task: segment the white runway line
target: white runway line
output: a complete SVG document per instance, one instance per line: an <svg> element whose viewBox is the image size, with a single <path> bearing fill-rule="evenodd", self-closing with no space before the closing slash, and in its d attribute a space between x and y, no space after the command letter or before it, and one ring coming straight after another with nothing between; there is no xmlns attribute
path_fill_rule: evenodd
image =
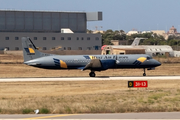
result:
<svg viewBox="0 0 180 120"><path fill-rule="evenodd" d="M180 76L148 76L144 77L145 76L141 77L94 77L96 78L88 77L75 77L69 78L71 77L63 78L0 78L0 82L16 82L23 81L21 82L26 81L89 81L104 80L180 80Z"/></svg>

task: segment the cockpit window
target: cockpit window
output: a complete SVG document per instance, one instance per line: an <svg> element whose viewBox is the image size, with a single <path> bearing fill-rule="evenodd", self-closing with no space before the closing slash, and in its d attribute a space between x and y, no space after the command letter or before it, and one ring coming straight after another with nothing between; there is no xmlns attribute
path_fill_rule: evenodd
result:
<svg viewBox="0 0 180 120"><path fill-rule="evenodd" d="M152 59L152 58L148 56L147 59L148 60Z"/></svg>

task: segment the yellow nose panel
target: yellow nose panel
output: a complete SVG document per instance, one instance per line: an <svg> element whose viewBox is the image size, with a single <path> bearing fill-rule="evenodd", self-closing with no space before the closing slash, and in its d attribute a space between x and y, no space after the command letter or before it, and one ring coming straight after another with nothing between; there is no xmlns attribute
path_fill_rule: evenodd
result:
<svg viewBox="0 0 180 120"><path fill-rule="evenodd" d="M67 68L67 65L64 61L60 60L60 64L61 68Z"/></svg>
<svg viewBox="0 0 180 120"><path fill-rule="evenodd" d="M29 48L29 52L31 53L35 53L35 51L31 48Z"/></svg>
<svg viewBox="0 0 180 120"><path fill-rule="evenodd" d="M141 57L137 59L139 61L143 63L147 58L143 57Z"/></svg>

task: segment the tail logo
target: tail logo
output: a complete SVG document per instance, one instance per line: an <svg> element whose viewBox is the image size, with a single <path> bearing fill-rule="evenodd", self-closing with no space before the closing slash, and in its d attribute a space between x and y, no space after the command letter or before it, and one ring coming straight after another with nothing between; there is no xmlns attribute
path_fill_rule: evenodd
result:
<svg viewBox="0 0 180 120"><path fill-rule="evenodd" d="M141 57L139 58L132 64L136 65L140 65L147 59L145 57Z"/></svg>
<svg viewBox="0 0 180 120"><path fill-rule="evenodd" d="M24 48L28 56L29 55L35 55L35 51L31 48Z"/></svg>

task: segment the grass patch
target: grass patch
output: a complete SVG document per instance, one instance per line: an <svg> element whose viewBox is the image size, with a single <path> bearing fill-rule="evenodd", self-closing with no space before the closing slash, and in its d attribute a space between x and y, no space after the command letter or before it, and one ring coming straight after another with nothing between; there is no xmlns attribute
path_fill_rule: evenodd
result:
<svg viewBox="0 0 180 120"><path fill-rule="evenodd" d="M22 114L26 114L33 113L33 110L31 109L27 108L22 110Z"/></svg>
<svg viewBox="0 0 180 120"><path fill-rule="evenodd" d="M40 110L40 114L46 114L50 113L50 110L47 108L41 108Z"/></svg>
<svg viewBox="0 0 180 120"><path fill-rule="evenodd" d="M55 114L65 114L88 113L113 113L136 112L151 112L176 111L180 110L179 99L180 99L180 95L176 95L179 93L179 86L175 85L180 84L180 80L166 80L165 82L161 80L157 80L149 81L148 90L140 89L140 90L127 88L127 81L123 80L119 81L68 81L46 82L5 82L0 84L1 91L0 92L0 98L7 98L5 99L0 99L1 114L34 114L34 108L40 108L40 114L46 114L50 113ZM73 87L78 85L82 87Z"/></svg>
<svg viewBox="0 0 180 120"><path fill-rule="evenodd" d="M157 100L163 97L164 96L166 95L163 93L158 93L156 94L151 95L147 98L150 99Z"/></svg>

